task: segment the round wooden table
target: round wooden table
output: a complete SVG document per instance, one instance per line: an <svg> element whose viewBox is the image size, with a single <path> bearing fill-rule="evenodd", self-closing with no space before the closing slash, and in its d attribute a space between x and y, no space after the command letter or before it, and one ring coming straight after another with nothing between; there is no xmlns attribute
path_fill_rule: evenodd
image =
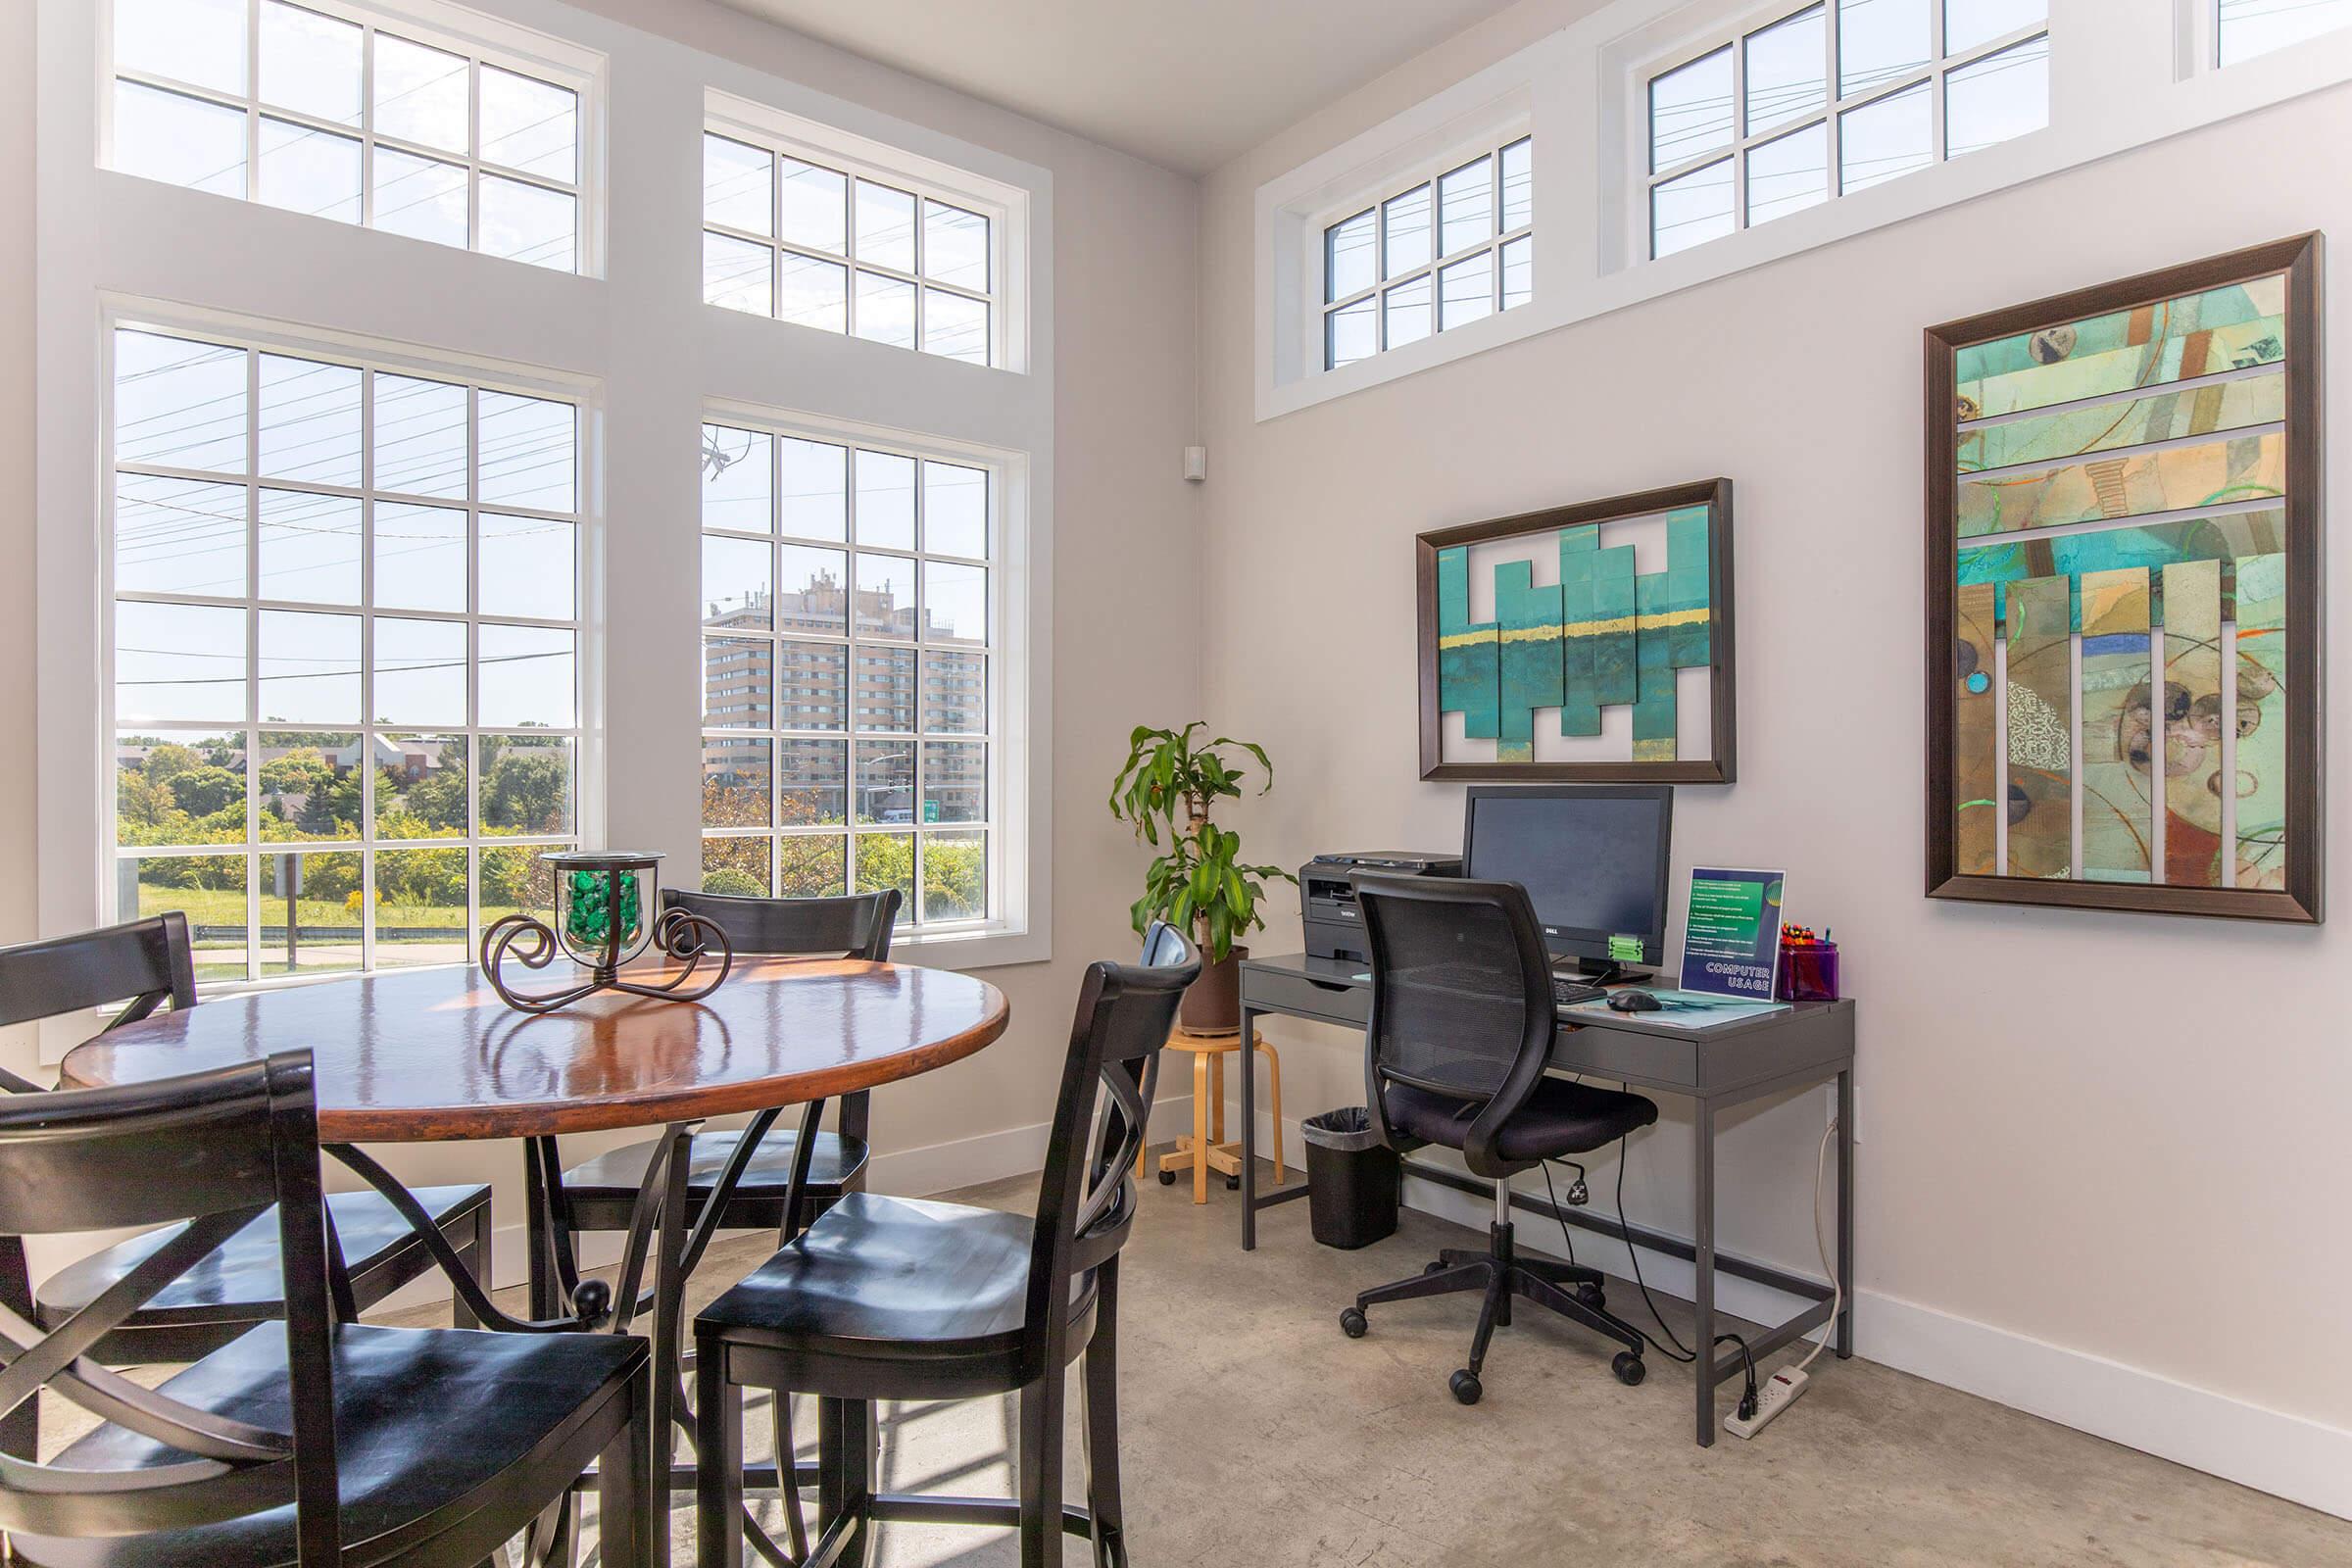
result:
<svg viewBox="0 0 2352 1568"><path fill-rule="evenodd" d="M385 972L350 980L241 994L128 1024L73 1049L61 1064L65 1088L141 1081L253 1061L295 1048L314 1052L320 1141L333 1144L531 1137L665 1124L823 1100L916 1075L971 1055L1003 1034L1009 1008L995 986L956 972L856 960L745 957L707 1000L681 1004L602 992L556 1013L526 1014L507 1006L474 966Z"/></svg>
<svg viewBox="0 0 2352 1568"><path fill-rule="evenodd" d="M742 1165L720 1179L688 1236L686 1170L692 1132L704 1117L804 1106L799 1150L810 1151L822 1102L941 1067L976 1053L1004 1032L1009 1006L995 986L956 972L863 960L744 957L714 993L698 1002L660 1001L602 991L557 1012L527 1015L505 1004L474 966L401 971L223 998L125 1025L72 1050L61 1064L62 1087L93 1087L170 1077L308 1048L312 1052L320 1144L403 1210L477 1321L517 1333L628 1327L642 1309L653 1317L653 1429L666 1434L680 1408L681 1310L685 1280L707 1246ZM617 1291L577 1279L568 1234L533 1248L532 1317L518 1320L495 1306L414 1199L355 1143L532 1139L536 1172L561 1169L548 1141L558 1134L644 1127L666 1129L646 1172ZM570 1552L569 1512L532 1546L540 1560L560 1560ZM658 1453L655 1485L682 1483ZM668 1531L654 1531L658 1561L667 1562ZM791 1213L808 1167L805 1157L793 1173ZM530 978L535 988L564 972L561 962ZM651 1260L654 1286L641 1297L639 1267ZM747 1474L747 1479L790 1486L796 1478ZM562 1278L542 1278L542 1258L552 1259Z"/></svg>

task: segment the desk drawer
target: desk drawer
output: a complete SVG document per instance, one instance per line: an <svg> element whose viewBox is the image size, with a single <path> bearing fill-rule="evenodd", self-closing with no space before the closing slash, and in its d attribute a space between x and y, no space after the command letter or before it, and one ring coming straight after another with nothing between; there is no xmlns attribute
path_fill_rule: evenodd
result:
<svg viewBox="0 0 2352 1568"><path fill-rule="evenodd" d="M1302 1014L1360 1029L1367 1019L1370 1000L1369 986L1328 986L1299 975L1244 969L1241 981L1242 1004L1252 1008Z"/></svg>
<svg viewBox="0 0 2352 1568"><path fill-rule="evenodd" d="M1651 1084L1690 1087L1697 1086L1697 1042L1688 1039L1594 1026L1561 1030L1555 1037L1550 1064L1554 1069Z"/></svg>

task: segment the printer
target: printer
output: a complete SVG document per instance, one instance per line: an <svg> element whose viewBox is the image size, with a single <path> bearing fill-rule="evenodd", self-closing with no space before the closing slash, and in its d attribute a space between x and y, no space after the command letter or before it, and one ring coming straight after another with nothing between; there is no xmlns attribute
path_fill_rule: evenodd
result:
<svg viewBox="0 0 2352 1568"><path fill-rule="evenodd" d="M1350 877L1360 872L1399 876L1461 876L1464 864L1458 853L1374 852L1318 855L1298 873L1306 956L1369 963L1369 956Z"/></svg>

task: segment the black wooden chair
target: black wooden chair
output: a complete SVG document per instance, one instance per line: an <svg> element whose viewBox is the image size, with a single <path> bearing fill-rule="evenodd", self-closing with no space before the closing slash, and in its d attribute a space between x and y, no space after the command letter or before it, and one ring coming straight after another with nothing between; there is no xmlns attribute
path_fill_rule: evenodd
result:
<svg viewBox="0 0 2352 1568"><path fill-rule="evenodd" d="M290 1052L262 1062L156 1082L0 1101L0 1229L17 1236L180 1222L139 1267L46 1334L14 1312L0 1312L0 1411L17 1409L45 1390L84 1407L103 1423L45 1464L0 1455L0 1516L17 1559L51 1568L306 1568L479 1563L562 1496L599 1456L606 1564L641 1568L654 1562L647 1433L649 1355L644 1341L623 1336L391 1329L335 1320L309 1053ZM151 1391L98 1365L88 1353L162 1290L257 1223L273 1229L285 1322L255 1327Z"/></svg>
<svg viewBox="0 0 2352 1568"><path fill-rule="evenodd" d="M846 897L776 899L723 896L664 889L663 909L685 909L719 926L738 955L833 956L887 961L901 895L896 889ZM692 1140L688 1178L689 1221L701 1215L711 1192L743 1144L752 1145L737 1186L713 1229L785 1229L788 1180L798 1146L797 1131L772 1132L779 1110L759 1112L743 1129L701 1133ZM607 1152L553 1176L558 1164L552 1139L534 1144L530 1187L535 1245L560 1245L549 1233L545 1210L560 1204L563 1232L628 1230L646 1168L658 1144L650 1139ZM863 1092L843 1097L837 1132L818 1132L812 1142L804 1215L812 1215L862 1183L870 1122L869 1096ZM561 1278L570 1271L550 1267L540 1277Z"/></svg>
<svg viewBox="0 0 2352 1568"><path fill-rule="evenodd" d="M779 1413L790 1390L818 1397L821 1535L810 1549L796 1494L784 1498L794 1557L810 1568L863 1561L873 1520L1016 1526L1024 1568L1058 1562L1062 1532L1093 1539L1098 1563L1124 1564L1115 1393L1117 1257L1137 1212L1132 1167L1144 1137L1160 1055L1184 989L1200 973L1198 952L1172 927L1153 925L1140 964L1094 963L1082 985L1035 1218L947 1203L850 1193L758 1270L704 1310L695 1322L701 1568L737 1568L741 1561L743 1389L773 1389ZM875 1494L871 1486L875 1400L975 1398L1019 1394L1017 1499ZM1061 1502L1065 1367L1083 1352L1088 1507ZM788 1452L789 1431L779 1422L779 1452ZM1098 1095L1109 1101L1098 1125Z"/></svg>
<svg viewBox="0 0 2352 1568"><path fill-rule="evenodd" d="M183 914L173 912L83 933L0 949L0 1025L26 1022L129 1001L105 1026L110 1029L149 1016L168 1001L175 1010L196 1004L189 932ZM191 1361L237 1339L256 1324L281 1317L277 1224L266 1214L229 1236L208 1256L119 1321L84 1352L101 1363L116 1365ZM331 1196L327 1209L357 1309L364 1311L434 1266L430 1251L384 1197L365 1189ZM0 1236L0 1305L50 1328L91 1305L173 1239L177 1231L158 1231L108 1248L70 1265L29 1292L22 1244L13 1234ZM415 1188L414 1196L478 1277L486 1270L492 1234L490 1188L481 1184ZM0 1449L30 1458L32 1407L28 1402L15 1424L0 1420ZM40 1086L0 1071L0 1088L18 1095L40 1093Z"/></svg>

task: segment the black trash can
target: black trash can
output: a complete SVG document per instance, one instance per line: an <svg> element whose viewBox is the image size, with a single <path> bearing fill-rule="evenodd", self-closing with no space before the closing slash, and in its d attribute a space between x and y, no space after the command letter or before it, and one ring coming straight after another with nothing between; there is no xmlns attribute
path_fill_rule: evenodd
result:
<svg viewBox="0 0 2352 1568"><path fill-rule="evenodd" d="M1299 1125L1306 1150L1311 1237L1319 1244L1343 1250L1360 1249L1393 1235L1398 1224L1400 1170L1398 1154L1384 1143L1365 1106L1348 1106L1307 1118Z"/></svg>

